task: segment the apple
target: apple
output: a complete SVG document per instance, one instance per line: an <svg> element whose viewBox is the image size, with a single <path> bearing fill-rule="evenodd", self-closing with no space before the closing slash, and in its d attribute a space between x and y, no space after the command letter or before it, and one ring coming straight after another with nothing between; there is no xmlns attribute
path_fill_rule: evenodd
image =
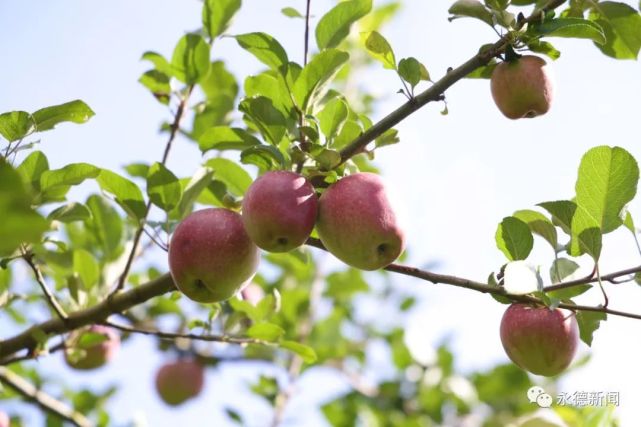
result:
<svg viewBox="0 0 641 427"><path fill-rule="evenodd" d="M398 258L404 247L404 234L398 225L396 216L387 197L383 182L378 175L370 173L358 173L343 178L329 186L319 199L319 216L316 224L319 237L326 248L338 258L347 264L363 270L374 270L383 268Z"/></svg>
<svg viewBox="0 0 641 427"><path fill-rule="evenodd" d="M10 427L10 418L6 412L0 411L0 427Z"/></svg>
<svg viewBox="0 0 641 427"><path fill-rule="evenodd" d="M313 187L306 178L296 173L288 171L272 171L266 173L254 181L245 194L242 204L242 219L248 234L258 247L270 252L287 252L304 244L312 231L316 220L318 209L318 201Z"/></svg>
<svg viewBox="0 0 641 427"><path fill-rule="evenodd" d="M196 396L201 392L204 382L204 368L199 362L189 359L183 359L164 364L157 372L155 380L156 390L163 401L169 405L174 406L180 405L187 400Z"/></svg>
<svg viewBox="0 0 641 427"><path fill-rule="evenodd" d="M545 60L537 56L527 55L513 60L500 63L494 70L491 77L491 91L494 101L501 112L510 119L531 118L545 114L549 110L553 99L554 91L553 80Z"/></svg>
<svg viewBox="0 0 641 427"><path fill-rule="evenodd" d="M230 298L255 275L259 261L259 250L247 234L244 228L241 217L238 213L225 208L210 208L194 212L185 218L174 231L169 247L169 266L171 275L178 289L192 300L203 303L217 302Z"/></svg>
<svg viewBox="0 0 641 427"><path fill-rule="evenodd" d="M104 365L112 359L118 351L120 344L120 339L118 334L111 328L101 325L92 325L87 328L83 328L72 333L66 344L65 353L65 359L67 364L72 368L78 370L90 370L98 368Z"/></svg>
<svg viewBox="0 0 641 427"><path fill-rule="evenodd" d="M510 359L521 368L534 374L546 376L555 376L567 368L573 359L578 345L578 325L574 313L564 310L531 305L520 303L513 303L504 313L500 326L500 335L503 346Z"/></svg>

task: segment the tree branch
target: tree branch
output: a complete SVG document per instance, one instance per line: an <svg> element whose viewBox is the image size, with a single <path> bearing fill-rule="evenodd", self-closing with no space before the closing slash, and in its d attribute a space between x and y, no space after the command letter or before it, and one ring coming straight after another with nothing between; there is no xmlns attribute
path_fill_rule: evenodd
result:
<svg viewBox="0 0 641 427"><path fill-rule="evenodd" d="M94 425L91 421L82 414L35 387L27 381L7 368L0 366L0 382L4 384L22 396L26 400L34 403L47 412L55 415L79 427L90 427Z"/></svg>
<svg viewBox="0 0 641 427"><path fill-rule="evenodd" d="M33 272L37 282L41 288L44 294L47 301L56 313L63 321L67 319L67 315L62 307L54 295L48 287L42 273L35 263L33 259L34 258L33 254L23 253L23 258L29 266Z"/></svg>
<svg viewBox="0 0 641 427"><path fill-rule="evenodd" d="M443 77L422 93L410 99L404 104L368 129L347 146L341 150L341 164L355 155L360 153L368 144L399 123L413 113L430 102L444 99L444 91L476 69L487 64L492 58L501 54L509 44L509 32L488 48L480 52L458 67L450 70ZM517 25L517 29L521 29L525 24L539 20L542 13L552 10L563 4L567 0L551 0L548 4L540 9L536 9L530 16Z"/></svg>

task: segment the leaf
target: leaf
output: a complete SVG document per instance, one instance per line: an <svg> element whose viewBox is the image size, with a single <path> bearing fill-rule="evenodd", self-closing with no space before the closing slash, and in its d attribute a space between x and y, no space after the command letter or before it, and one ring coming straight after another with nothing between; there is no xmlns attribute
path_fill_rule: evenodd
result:
<svg viewBox="0 0 641 427"><path fill-rule="evenodd" d="M511 261L526 259L533 247L533 239L532 234L527 224L519 219L514 217L506 217L499 225L496 232L495 239L498 247L505 255Z"/></svg>
<svg viewBox="0 0 641 427"><path fill-rule="evenodd" d="M149 169L147 177L147 191L150 201L157 206L167 212L177 206L182 195L182 190L178 178L168 169L161 163L156 162Z"/></svg>
<svg viewBox="0 0 641 427"><path fill-rule="evenodd" d="M369 291L370 287L364 279L361 271L353 268L350 268L346 270L333 273L326 277L327 287L325 293L328 296L337 301L338 304L343 304L348 302L353 298L355 294Z"/></svg>
<svg viewBox="0 0 641 427"><path fill-rule="evenodd" d="M398 136L398 131L395 129L389 129L383 133L383 134L376 138L375 143L375 148L380 148L386 146L395 144L400 142L400 138Z"/></svg>
<svg viewBox="0 0 641 427"><path fill-rule="evenodd" d="M552 215L553 223L561 227L566 233L571 234L571 223L577 208L575 202L564 200L559 201L543 202L536 205L543 208Z"/></svg>
<svg viewBox="0 0 641 427"><path fill-rule="evenodd" d="M115 201L132 217L139 222L146 214L146 207L142 193L138 186L129 180L113 172L106 169L102 169L97 179L97 181L102 190L111 194L115 197Z"/></svg>
<svg viewBox="0 0 641 427"><path fill-rule="evenodd" d="M285 117L292 117L297 118L297 116L289 88L286 84L283 76L272 70L269 70L255 76L250 76L246 78L244 86L247 97L256 97L263 96L271 100L275 108L279 110Z"/></svg>
<svg viewBox="0 0 641 427"><path fill-rule="evenodd" d="M605 44L594 44L606 55L618 59L637 59L639 51L641 48L641 16L635 9L628 5L620 2L603 1L594 4L589 15L589 19L603 28L606 40Z"/></svg>
<svg viewBox="0 0 641 427"><path fill-rule="evenodd" d="M299 11L292 7L286 7L282 9L281 8L281 13L286 16L292 18L304 18L304 14L303 16Z"/></svg>
<svg viewBox="0 0 641 427"><path fill-rule="evenodd" d="M629 211L627 213L626 211L625 219L623 223L624 226L635 235L636 235L636 229L632 216Z"/></svg>
<svg viewBox="0 0 641 427"><path fill-rule="evenodd" d="M556 284L560 283L579 269L579 265L575 262L569 259L565 258L557 258L553 263L550 269L550 278L552 283Z"/></svg>
<svg viewBox="0 0 641 427"><path fill-rule="evenodd" d="M145 163L131 163L123 167L128 174L133 177L143 178L146 180L149 170L149 165Z"/></svg>
<svg viewBox="0 0 641 427"><path fill-rule="evenodd" d="M171 64L161 55L155 52L147 51L142 55L141 59L149 61L153 64L158 71L164 74L169 76L173 76L173 70Z"/></svg>
<svg viewBox="0 0 641 427"><path fill-rule="evenodd" d="M100 275L100 268L98 262L91 253L83 249L78 249L73 251L73 271L78 274L86 290L90 289L99 282Z"/></svg>
<svg viewBox="0 0 641 427"><path fill-rule="evenodd" d="M580 18L566 17L568 18L558 18L544 21L543 23L535 24L528 27L533 33L549 37L581 38L593 40L595 43L602 44L606 42L604 31L599 25L592 21Z"/></svg>
<svg viewBox="0 0 641 427"><path fill-rule="evenodd" d="M452 16L447 20L451 21L461 17L470 17L478 19L486 23L491 26L494 26L493 17L492 13L480 2L476 0L458 0L450 7L448 11Z"/></svg>
<svg viewBox="0 0 641 427"><path fill-rule="evenodd" d="M281 327L275 324L264 322L256 323L247 330L247 334L249 337L258 339L270 342L276 342L285 334L285 330Z"/></svg>
<svg viewBox="0 0 641 427"><path fill-rule="evenodd" d="M235 14L241 7L241 0L205 0L202 13L202 20L204 29L205 29L212 40L222 34L227 28L231 20Z"/></svg>
<svg viewBox="0 0 641 427"><path fill-rule="evenodd" d="M246 191L252 183L252 180L250 176L244 169L234 162L230 160L222 158L215 158L208 160L204 165L213 169L215 179L223 182L232 193L237 196L243 196Z"/></svg>
<svg viewBox="0 0 641 427"><path fill-rule="evenodd" d="M398 71L400 77L411 85L412 89L422 80L430 81L430 77L428 72L424 65L419 62L416 58L410 57L399 60Z"/></svg>
<svg viewBox="0 0 641 427"><path fill-rule="evenodd" d="M257 32L234 36L239 45L253 55L260 61L272 69L277 71L282 72L289 62L286 51L276 39L265 33Z"/></svg>
<svg viewBox="0 0 641 427"><path fill-rule="evenodd" d="M639 169L635 159L624 148L601 146L589 150L582 158L575 188L577 209L572 221L572 246L571 251L574 256L588 251L594 257L598 257L600 252L593 246L583 247L585 242L591 242L595 240L594 231L587 231L594 228L604 234L613 231L623 223L620 215L626 204L634 198L639 177Z"/></svg>
<svg viewBox="0 0 641 427"><path fill-rule="evenodd" d="M149 89L156 99L163 104L168 105L169 103L171 90L170 83L170 79L168 75L157 70L149 70L140 77L138 81L148 89Z"/></svg>
<svg viewBox="0 0 641 427"><path fill-rule="evenodd" d="M244 164L252 164L258 166L262 171L276 169L283 169L286 165L286 161L282 153L275 147L262 145L248 148L241 153L241 162Z"/></svg>
<svg viewBox="0 0 641 427"><path fill-rule="evenodd" d="M561 52L556 49L551 43L538 39L532 41L528 43L528 48L533 52L540 53L546 55L554 60L560 58Z"/></svg>
<svg viewBox="0 0 641 427"><path fill-rule="evenodd" d="M9 143L23 138L32 132L35 128L35 122L31 114L24 111L14 111L0 114L0 133Z"/></svg>
<svg viewBox="0 0 641 427"><path fill-rule="evenodd" d="M243 150L250 147L262 144L259 140L245 130L240 128L233 128L226 126L215 126L206 131L199 139L199 147L202 152L214 149L217 150Z"/></svg>
<svg viewBox="0 0 641 427"><path fill-rule="evenodd" d="M578 323L580 335L581 340L589 346L591 346L593 339L593 335L595 331L599 328L601 321L606 321L607 317L606 313L586 311L576 311L576 318Z"/></svg>
<svg viewBox="0 0 641 427"><path fill-rule="evenodd" d="M291 351L295 353L301 357L305 363L311 364L317 361L317 357L316 353L314 349L308 346L297 342L285 340L279 343L280 347Z"/></svg>
<svg viewBox="0 0 641 427"><path fill-rule="evenodd" d="M58 186L71 186L81 184L84 180L97 177L100 173L100 168L86 163L72 163L60 169L44 171L40 177L40 187L43 192L51 188Z"/></svg>
<svg viewBox="0 0 641 427"><path fill-rule="evenodd" d="M78 221L85 221L91 217L91 213L88 208L84 204L73 202L59 207L50 212L47 218L50 221L56 220L64 223L68 223Z"/></svg>
<svg viewBox="0 0 641 427"><path fill-rule="evenodd" d="M210 47L201 35L194 34L186 34L178 42L173 52L171 64L173 75L179 80L187 84L193 84L197 83L206 77L209 73L210 61Z"/></svg>
<svg viewBox="0 0 641 427"><path fill-rule="evenodd" d="M90 195L85 204L89 209L91 213L91 218L86 221L86 228L96 241L95 247L103 253L104 257L108 260L114 260L119 256L122 251L121 243L124 229L122 219L118 213L105 198L97 195Z"/></svg>
<svg viewBox="0 0 641 427"><path fill-rule="evenodd" d="M553 223L549 219L539 212L531 210L521 210L515 212L513 216L525 222L533 233L537 234L543 238L551 245L554 250L556 250L558 243L557 231Z"/></svg>
<svg viewBox="0 0 641 427"><path fill-rule="evenodd" d="M297 78L293 88L293 93L297 104L303 111L307 111L308 107L313 104L315 99L321 98L325 84L329 82L340 69L345 64L349 58L348 54L342 51L334 49L326 49L314 57L305 67Z"/></svg>
<svg viewBox="0 0 641 427"><path fill-rule="evenodd" d="M371 56L382 63L386 69L396 69L396 59L392 48L388 41L379 33L375 30L370 32L365 32L361 33L361 37L367 50Z"/></svg>
<svg viewBox="0 0 641 427"><path fill-rule="evenodd" d="M211 63L209 73L199 84L209 101L224 99L233 101L238 94L239 88L234 76L226 67L224 62L219 60Z"/></svg>
<svg viewBox="0 0 641 427"><path fill-rule="evenodd" d="M95 114L86 103L80 100L75 100L70 102L37 110L32 116L38 132L49 130L54 128L57 124L65 122L71 122L79 124L85 123Z"/></svg>
<svg viewBox="0 0 641 427"><path fill-rule="evenodd" d="M318 113L317 117L320 122L320 126L321 130L327 139L333 139L341 130L348 116L349 110L345 101L340 98L334 98L326 104L324 108Z"/></svg>
<svg viewBox="0 0 641 427"><path fill-rule="evenodd" d="M204 190L210 183L214 175L214 170L207 167L203 167L198 170L190 180L182 192L182 196L178 206L179 218L183 218L196 200Z"/></svg>
<svg viewBox="0 0 641 427"><path fill-rule="evenodd" d="M42 151L32 151L15 170L22 176L23 181L31 185L34 190L39 191L40 189L40 178L43 173L49 169L48 159Z"/></svg>
<svg viewBox="0 0 641 427"><path fill-rule="evenodd" d="M369 13L372 8L372 0L351 0L339 3L321 18L316 28L316 39L319 49L333 48L339 45L349 34L350 28L352 24Z"/></svg>
<svg viewBox="0 0 641 427"><path fill-rule="evenodd" d="M280 111L274 107L272 100L261 96L253 98L247 98L242 101L238 108L247 115L260 131L262 136L274 145L279 145L286 132L286 119Z"/></svg>

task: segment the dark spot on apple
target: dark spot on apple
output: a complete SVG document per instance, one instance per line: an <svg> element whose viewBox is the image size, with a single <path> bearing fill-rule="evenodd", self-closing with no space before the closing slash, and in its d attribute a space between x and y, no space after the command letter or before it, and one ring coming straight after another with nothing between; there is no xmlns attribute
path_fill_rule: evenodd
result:
<svg viewBox="0 0 641 427"><path fill-rule="evenodd" d="M195 286L200 289L202 289L206 287L203 281L199 279L198 278L195 282Z"/></svg>
<svg viewBox="0 0 641 427"><path fill-rule="evenodd" d="M389 245L385 243L384 243L377 245L377 251L379 255L384 255L387 251L389 247Z"/></svg>
<svg viewBox="0 0 641 427"><path fill-rule="evenodd" d="M284 237L280 237L276 239L278 240L277 241L278 245L283 246L287 245L288 241L288 239Z"/></svg>
<svg viewBox="0 0 641 427"><path fill-rule="evenodd" d="M527 112L525 116L527 118L533 118L538 116L537 112L533 110L531 110Z"/></svg>

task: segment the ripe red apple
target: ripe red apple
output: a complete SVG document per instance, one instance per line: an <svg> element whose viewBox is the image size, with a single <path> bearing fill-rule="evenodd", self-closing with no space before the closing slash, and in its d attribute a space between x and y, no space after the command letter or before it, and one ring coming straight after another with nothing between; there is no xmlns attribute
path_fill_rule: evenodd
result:
<svg viewBox="0 0 641 427"><path fill-rule="evenodd" d="M551 310L546 307L538 307L514 302L505 312L500 325L500 335L503 346L510 359L521 368L534 374L546 376L554 376L560 373L568 367L574 357L578 343L578 325L574 313L565 310L557 309Z"/></svg>
<svg viewBox="0 0 641 427"><path fill-rule="evenodd" d="M384 184L379 176L371 173L359 173L343 178L326 189L319 201L319 215L317 223L317 229L320 239L328 250L338 258L347 264L363 270L374 270L382 268L395 261L404 248L404 233L398 226L396 216L386 195Z"/></svg>
<svg viewBox="0 0 641 427"><path fill-rule="evenodd" d="M527 55L513 60L500 63L494 70L491 77L491 93L496 104L501 112L510 119L531 118L544 114L549 111L553 98L554 90L552 77L545 60L539 57L531 55Z"/></svg>
<svg viewBox="0 0 641 427"><path fill-rule="evenodd" d="M163 401L169 405L174 406L178 405L193 397L197 396L202 390L204 382L204 370L202 365L194 360L184 359L165 364L158 370L155 380L156 390Z"/></svg>
<svg viewBox="0 0 641 427"><path fill-rule="evenodd" d="M65 359L67 364L72 368L79 370L91 370L103 366L114 357L120 346L120 339L118 334L111 328L101 325L92 325L86 328L76 331L72 333L65 349ZM101 339L98 335L105 337Z"/></svg>
<svg viewBox="0 0 641 427"><path fill-rule="evenodd" d="M10 418L6 412L0 411L0 427L10 427Z"/></svg>
<svg viewBox="0 0 641 427"><path fill-rule="evenodd" d="M221 208L209 208L192 213L182 221L174 231L169 248L169 262L170 272L178 289L191 299L198 302L207 303L220 301L230 298L248 281L255 275L259 261L259 250L246 233L240 215L233 211Z"/></svg>
<svg viewBox="0 0 641 427"><path fill-rule="evenodd" d="M318 203L313 186L301 175L288 171L272 171L266 173L254 181L245 194L242 205L242 218L247 232L256 245L267 251L274 252L286 252L302 245L312 232L316 220L318 208Z"/></svg>

